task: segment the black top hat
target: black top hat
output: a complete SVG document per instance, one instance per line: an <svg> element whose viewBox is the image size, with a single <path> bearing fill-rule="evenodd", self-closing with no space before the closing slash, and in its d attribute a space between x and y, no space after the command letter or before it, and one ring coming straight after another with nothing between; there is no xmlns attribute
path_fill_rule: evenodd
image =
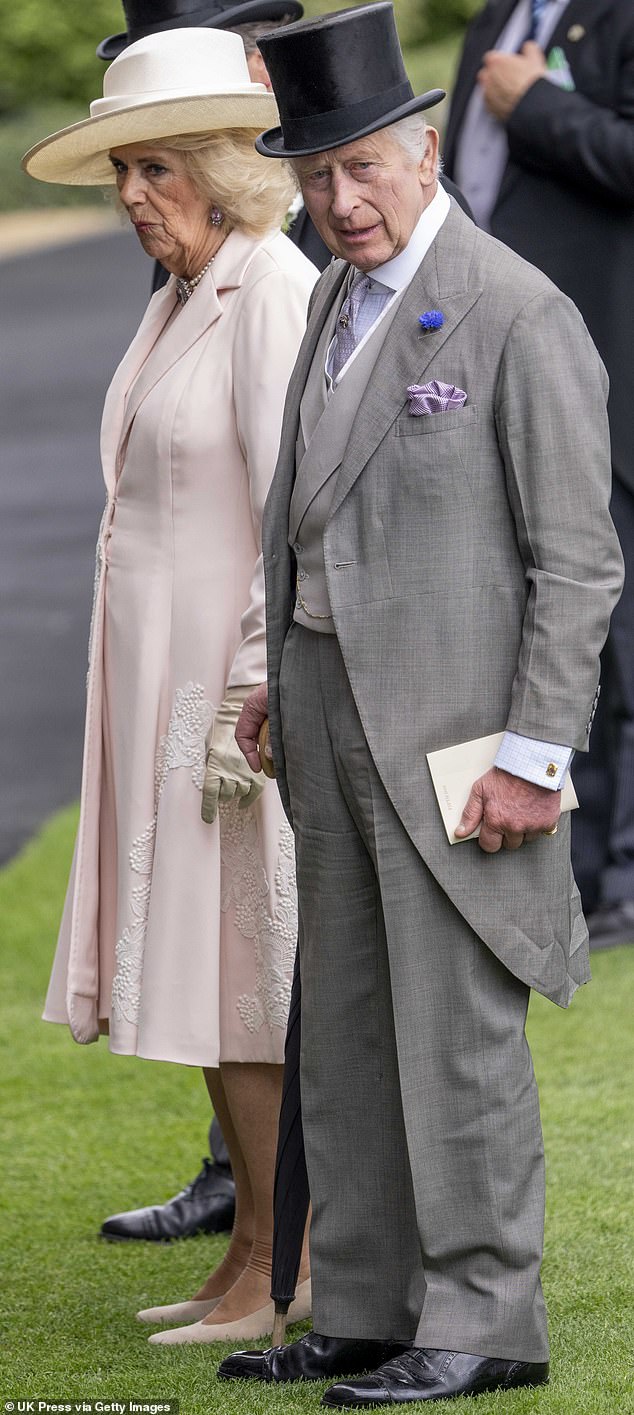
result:
<svg viewBox="0 0 634 1415"><path fill-rule="evenodd" d="M445 91L436 88L416 98L406 74L391 2L382 0L378 3L346 9L276 30L257 41L270 76L282 125L264 132L255 142L262 155L284 158L309 154L340 146L442 101Z"/></svg>
<svg viewBox="0 0 634 1415"><path fill-rule="evenodd" d="M298 0L205 0L153 0L123 0L123 8L127 24L127 32L109 36L100 43L96 52L98 57L109 62L115 58L130 44L151 34L166 30L191 26L229 28L241 24L280 19L287 15L298 20L303 14L303 7Z"/></svg>

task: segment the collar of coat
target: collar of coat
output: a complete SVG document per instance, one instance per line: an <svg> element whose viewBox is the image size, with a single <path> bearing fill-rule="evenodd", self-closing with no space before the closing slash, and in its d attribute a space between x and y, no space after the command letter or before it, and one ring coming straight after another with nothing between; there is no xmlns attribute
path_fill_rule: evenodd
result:
<svg viewBox="0 0 634 1415"><path fill-rule="evenodd" d="M269 240L284 239L277 231L265 238L256 238L234 229L228 235L209 270L185 305L181 306L164 333L164 328L176 306L175 280L173 276L152 296L138 331L116 372L106 398L102 423L101 452L106 484L111 492L116 482L118 470L123 459L132 422L140 404L154 386L183 356L222 314L224 293L241 286L251 263L257 253ZM155 357L144 367L151 351L160 338L161 343Z"/></svg>

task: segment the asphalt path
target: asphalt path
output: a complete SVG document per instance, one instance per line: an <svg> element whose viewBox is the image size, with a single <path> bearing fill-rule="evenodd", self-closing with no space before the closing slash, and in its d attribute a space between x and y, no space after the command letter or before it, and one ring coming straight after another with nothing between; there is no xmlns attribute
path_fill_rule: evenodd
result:
<svg viewBox="0 0 634 1415"><path fill-rule="evenodd" d="M108 383L139 322L149 295L152 268L132 232L123 231L0 261L0 862L9 859L53 811L79 796L88 636L94 573L94 547L105 497L98 447L101 410Z"/></svg>

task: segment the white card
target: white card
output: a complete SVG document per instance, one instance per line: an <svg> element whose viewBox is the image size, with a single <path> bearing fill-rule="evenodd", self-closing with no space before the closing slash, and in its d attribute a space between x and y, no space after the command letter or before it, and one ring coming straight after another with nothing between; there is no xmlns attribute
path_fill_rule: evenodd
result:
<svg viewBox="0 0 634 1415"><path fill-rule="evenodd" d="M461 843L461 839L475 839L479 834L479 827L468 837L456 838L454 832L459 823L473 783L492 766L505 733L499 732L432 752L427 754L427 760L447 835L450 845ZM561 810L565 811L577 808L579 803L568 772L561 794Z"/></svg>

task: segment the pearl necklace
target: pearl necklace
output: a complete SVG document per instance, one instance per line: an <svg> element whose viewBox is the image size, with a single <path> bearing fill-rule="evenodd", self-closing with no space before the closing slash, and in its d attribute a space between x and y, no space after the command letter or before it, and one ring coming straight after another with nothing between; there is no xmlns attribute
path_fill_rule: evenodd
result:
<svg viewBox="0 0 634 1415"><path fill-rule="evenodd" d="M182 277L177 277L176 282L176 290L177 298L183 306L185 304L204 275L209 269L215 258L215 253L198 273L189 279Z"/></svg>

